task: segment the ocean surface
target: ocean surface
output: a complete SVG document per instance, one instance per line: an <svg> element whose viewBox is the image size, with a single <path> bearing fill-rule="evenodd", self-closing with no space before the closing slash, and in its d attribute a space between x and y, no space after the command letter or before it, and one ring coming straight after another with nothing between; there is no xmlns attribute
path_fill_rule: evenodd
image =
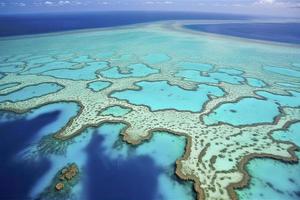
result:
<svg viewBox="0 0 300 200"><path fill-rule="evenodd" d="M252 39L272 41L279 42L283 42L293 44L300 44L300 23L224 23L220 24L200 24L186 25L185 27L193 30L205 32L209 33L220 34L239 37Z"/></svg>
<svg viewBox="0 0 300 200"><path fill-rule="evenodd" d="M82 29L111 27L151 22L167 20L240 20L259 19L273 19L264 17L244 15L219 14L213 13L180 12L138 11L111 11L109 12L90 12L60 13L38 14L18 14L0 15L0 37L7 36L22 35L57 32ZM245 38L289 43L296 44L300 44L300 23L224 23L218 24L198 24L186 25L183 27L194 30L211 33L228 35Z"/></svg>
<svg viewBox="0 0 300 200"><path fill-rule="evenodd" d="M48 124L56 120L58 115L59 115L59 111L55 111L46 113L38 117L31 120L27 120L23 118L4 123L5 122L0 122L0 127L1 131L0 142L1 163L0 174L1 181L0 194L0 199L21 199L28 198L31 189L33 185L46 171L50 169L50 164L49 160L45 159L40 159L39 162L32 162L20 161L16 158L18 154L22 150L26 148L30 143L30 142L41 129ZM26 130L26 133L23 131Z"/></svg>
<svg viewBox="0 0 300 200"><path fill-rule="evenodd" d="M5 15L0 15L0 36L7 36L18 35L33 34L54 32L70 30L106 27L110 27L140 23L164 20L194 19L224 20L241 20L251 18L248 16L241 15L219 14L200 13L178 12L139 12L125 11L123 12L101 12L63 13L41 14L27 14Z"/></svg>

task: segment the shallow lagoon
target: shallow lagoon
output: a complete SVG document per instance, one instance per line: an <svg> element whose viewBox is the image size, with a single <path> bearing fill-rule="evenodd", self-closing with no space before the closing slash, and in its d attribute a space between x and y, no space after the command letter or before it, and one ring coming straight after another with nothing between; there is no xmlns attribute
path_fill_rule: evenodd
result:
<svg viewBox="0 0 300 200"><path fill-rule="evenodd" d="M129 68L129 72L127 73L120 73L118 67L114 67L100 73L105 77L112 78L116 78L135 77L143 77L151 74L158 73L158 71L157 69L153 69L142 63L137 63L139 64L134 64L127 66Z"/></svg>
<svg viewBox="0 0 300 200"><path fill-rule="evenodd" d="M262 91L258 91L257 94L268 99L269 100L279 104L282 106L295 107L299 107L300 105L300 92L294 91L289 91L289 95L285 95L273 94L268 92Z"/></svg>
<svg viewBox="0 0 300 200"><path fill-rule="evenodd" d="M0 102L8 101L15 102L21 101L25 100L42 96L52 94L64 88L62 86L55 83L42 83L42 84L27 86L20 89L16 91L6 94L4 94L0 96Z"/></svg>
<svg viewBox="0 0 300 200"><path fill-rule="evenodd" d="M76 63L72 63L64 61L54 61L56 62L44 63L42 64L44 65L32 66L29 65L29 69L22 73L25 74L35 74L45 72L50 70L61 69L65 69L72 68L75 64ZM30 60L30 57L26 59Z"/></svg>
<svg viewBox="0 0 300 200"><path fill-rule="evenodd" d="M3 90L7 88L13 87L18 85L20 83L15 82L11 82L13 83L1 84L0 86L0 90Z"/></svg>
<svg viewBox="0 0 300 200"><path fill-rule="evenodd" d="M278 106L274 103L269 101L261 100L254 98L244 98L235 103L227 103L221 105L203 119L206 124L211 125L221 123L227 123L235 126L246 125L251 125L261 123L272 123L275 119L280 113Z"/></svg>
<svg viewBox="0 0 300 200"><path fill-rule="evenodd" d="M273 138L280 141L287 141L292 142L297 145L300 146L300 122L297 122L292 124L285 130L275 131L272 135Z"/></svg>
<svg viewBox="0 0 300 200"><path fill-rule="evenodd" d="M119 117L123 116L129 113L131 110L132 109L120 106L111 106L113 107L109 107L100 112L101 115L110 115L114 116Z"/></svg>
<svg viewBox="0 0 300 200"><path fill-rule="evenodd" d="M263 68L267 71L278 74L292 77L300 78L300 71L295 70L284 67L270 66L266 66Z"/></svg>
<svg viewBox="0 0 300 200"><path fill-rule="evenodd" d="M97 71L103 69L107 68L107 63L105 62L92 62L81 68L77 69L65 69L46 71L41 74L48 75L58 78L66 79L79 80L92 80L96 78L97 77L96 75Z"/></svg>
<svg viewBox="0 0 300 200"><path fill-rule="evenodd" d="M255 78L251 78L250 77L246 78L248 84L253 87L261 88L266 86L266 83L263 81Z"/></svg>
<svg viewBox="0 0 300 200"><path fill-rule="evenodd" d="M140 92L131 90L113 93L112 96L121 99L127 100L133 104L149 106L152 111L167 109L175 109L185 111L197 112L201 111L204 103L209 100L209 95L215 96L219 97L224 95L224 92L220 88L212 86L206 85L199 85L196 90L185 90L177 86L173 86L164 81L159 82L140 82L135 84L141 88Z"/></svg>
<svg viewBox="0 0 300 200"><path fill-rule="evenodd" d="M270 199L275 200L279 200L283 199L288 200L299 199L300 195L300 177L299 172L300 168L300 164L288 165L279 161L274 160L270 159L256 159L251 161L247 166L247 171L249 171L251 175L250 185L246 188L237 192L240 199L245 200L257 200L255 199L268 200ZM300 157L299 151L297 154L298 158Z"/></svg>
<svg viewBox="0 0 300 200"><path fill-rule="evenodd" d="M110 82L100 81L96 81L88 83L87 87L96 92L98 92L110 86L111 84Z"/></svg>
<svg viewBox="0 0 300 200"><path fill-rule="evenodd" d="M243 200L251 200L260 199L265 200L272 199L276 200L285 199L291 200L300 198L300 176L299 172L300 168L300 162L288 165L284 163L277 160L271 159L252 159L246 168L250 173L251 178L248 187L237 191L239 198ZM272 135L273 138L278 141L285 141L292 142L299 146L300 144L300 122L295 122L297 123L290 124L285 130L281 130L273 132ZM296 156L300 159L300 152L296 152Z"/></svg>
<svg viewBox="0 0 300 200"><path fill-rule="evenodd" d="M230 69L228 74L228 70L225 70L221 69L220 72L210 72L206 74L208 75L203 75L199 72L193 69L188 69L190 70L182 70L177 73L176 76L182 77L186 80L195 81L195 82L204 83L202 82L209 83L218 83L223 82L231 84L240 84L245 80L242 76L234 74L235 73L229 73L234 69ZM201 67L200 70L201 72Z"/></svg>

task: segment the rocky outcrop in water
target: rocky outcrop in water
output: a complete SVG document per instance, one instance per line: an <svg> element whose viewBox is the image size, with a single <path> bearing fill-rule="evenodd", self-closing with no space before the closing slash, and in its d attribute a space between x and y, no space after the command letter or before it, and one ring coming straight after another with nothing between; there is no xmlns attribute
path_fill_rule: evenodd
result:
<svg viewBox="0 0 300 200"><path fill-rule="evenodd" d="M70 184L66 182L72 181L73 178L77 175L79 171L77 165L74 163L68 166L63 168L60 173L58 177L59 182L56 183L55 186L56 191L60 191L64 189L65 184Z"/></svg>

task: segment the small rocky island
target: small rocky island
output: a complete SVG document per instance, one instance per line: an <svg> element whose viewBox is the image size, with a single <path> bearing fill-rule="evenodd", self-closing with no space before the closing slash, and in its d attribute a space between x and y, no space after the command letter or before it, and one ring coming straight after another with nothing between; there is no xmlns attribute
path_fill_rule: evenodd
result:
<svg viewBox="0 0 300 200"><path fill-rule="evenodd" d="M78 166L74 163L69 163L57 172L53 179L51 183L41 194L39 198L40 199L46 200L61 199L72 199L72 189L79 181L79 170Z"/></svg>
<svg viewBox="0 0 300 200"><path fill-rule="evenodd" d="M71 184L67 182L72 181L73 178L76 177L79 171L76 164L74 163L68 166L63 168L60 172L59 176L59 180L55 185L55 189L56 191L60 191L64 189L66 184L67 185Z"/></svg>

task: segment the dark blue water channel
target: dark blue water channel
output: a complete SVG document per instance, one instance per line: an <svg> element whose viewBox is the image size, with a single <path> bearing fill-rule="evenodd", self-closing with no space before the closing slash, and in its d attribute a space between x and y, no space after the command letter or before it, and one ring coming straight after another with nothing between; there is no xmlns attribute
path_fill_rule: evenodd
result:
<svg viewBox="0 0 300 200"><path fill-rule="evenodd" d="M193 30L211 33L218 34L222 34L226 35L239 37L251 39L265 40L269 41L282 42L294 44L300 44L300 23L225 23L223 24L200 24L186 25L185 27Z"/></svg>
<svg viewBox="0 0 300 200"><path fill-rule="evenodd" d="M99 148L103 140L102 136L98 134L93 134L92 138L86 149L88 156L86 168L87 172L87 182L85 185L86 196L90 200L99 199L114 200L118 200L122 199L127 200L154 200L157 193L158 177L161 170L155 164L153 160L148 156L136 156L125 160L121 159L117 160L108 158L103 152L104 149Z"/></svg>
<svg viewBox="0 0 300 200"><path fill-rule="evenodd" d="M4 122L0 120L0 186L0 199L22 199L29 198L29 194L33 186L44 173L50 168L50 164L49 160L45 158L37 161L36 162L32 161L19 160L17 155L32 142L32 140L40 130L48 124L55 121L60 113L60 111L55 111L50 113L42 114L30 120L23 118L11 121Z"/></svg>
<svg viewBox="0 0 300 200"><path fill-rule="evenodd" d="M35 14L20 14L0 15L0 36L6 36L30 34L45 33L69 30L105 27L110 27L133 24L140 23L163 20L195 19L212 19L216 20L248 19L248 16L240 15L221 14L209 13L179 12L138 11L113 11L108 12L85 12L63 13Z"/></svg>
<svg viewBox="0 0 300 200"><path fill-rule="evenodd" d="M51 185L51 183L57 170L49 174L53 168L60 169L70 163L68 159L77 164L80 170L81 176L78 186L82 189L80 191L74 190L72 195L78 199L82 198L92 200L96 199L115 200L138 200L142 199L147 200L160 199L159 191L159 178L166 170L157 164L153 157L147 154L139 155L134 152L131 157L127 151L126 157L118 156L112 158L112 154L106 151L114 151L112 147L107 147L107 140L116 144L119 132L123 126L117 125L107 125L106 128L88 129L92 131L83 133L81 137L75 138L74 143L67 147L67 153L63 155L41 154L37 157L28 157L24 156L28 149L34 149L34 146L38 145L43 136L50 136L50 132L58 127L62 127L66 124L66 120L61 120L74 115L77 108L75 105L69 106L65 103L64 104L50 105L45 106L32 111L26 114L17 114L5 112L0 112L0 199L25 199L38 198L43 199L44 197L39 195L42 191L32 196L36 192L36 188L40 188L41 179L46 177L47 183L44 189ZM124 142L123 146L129 151L136 151ZM84 158L80 157L76 152L83 152ZM171 179L175 183L179 184L176 179ZM112 134L116 135L112 138L107 138ZM192 198L194 193L189 193ZM54 146L58 144L53 141ZM174 170L174 164L171 168ZM9 120L6 116L10 116ZM116 152L120 152L116 148Z"/></svg>

